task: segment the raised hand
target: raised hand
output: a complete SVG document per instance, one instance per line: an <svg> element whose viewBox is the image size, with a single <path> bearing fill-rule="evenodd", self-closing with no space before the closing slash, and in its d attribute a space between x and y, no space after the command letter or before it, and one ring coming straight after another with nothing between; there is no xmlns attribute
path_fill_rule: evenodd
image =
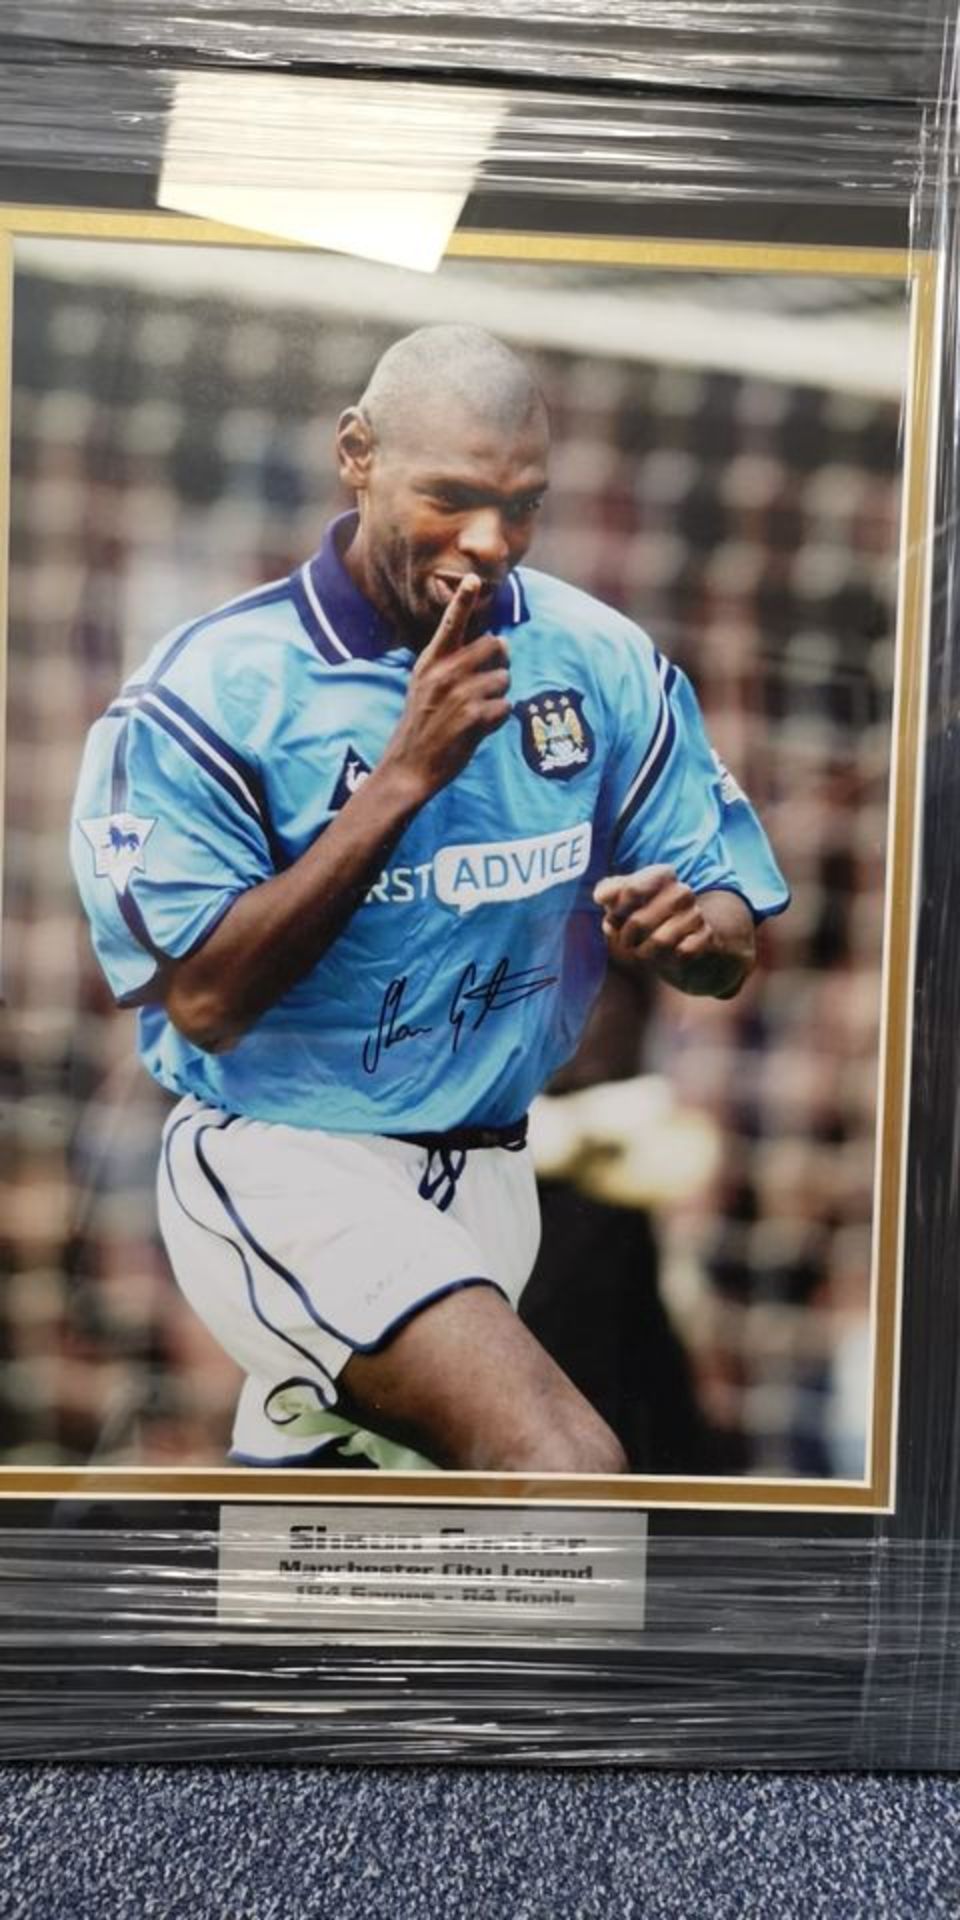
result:
<svg viewBox="0 0 960 1920"><path fill-rule="evenodd" d="M502 726L510 715L508 647L503 637L488 634L467 638L483 583L475 574L468 574L457 588L433 636L414 665L404 710L380 764L404 770L422 785L424 800L447 784L465 767L482 740Z"/></svg>

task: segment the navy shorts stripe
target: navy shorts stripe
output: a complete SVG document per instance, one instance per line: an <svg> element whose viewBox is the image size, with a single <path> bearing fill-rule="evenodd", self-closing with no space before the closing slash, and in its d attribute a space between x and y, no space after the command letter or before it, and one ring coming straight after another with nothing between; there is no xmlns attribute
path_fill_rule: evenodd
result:
<svg viewBox="0 0 960 1920"><path fill-rule="evenodd" d="M180 1195L172 1168L171 1149L173 1138L180 1128L198 1116L188 1113L177 1121L166 1136L163 1145L164 1162L171 1191L183 1214L201 1231L211 1235L235 1252L242 1265L248 1298L255 1316L262 1326L294 1351L314 1369L333 1396L330 1405L335 1404L336 1389L328 1372L312 1353L270 1321L262 1309L257 1298L253 1274L243 1249L232 1236L221 1232L201 1221L192 1213ZM223 1132L233 1121L229 1118L218 1126L210 1121L204 1125ZM195 1155L197 1142L195 1138L194 1143Z"/></svg>
<svg viewBox="0 0 960 1920"><path fill-rule="evenodd" d="M246 1246L258 1259L290 1287L309 1317L318 1328L355 1353L361 1354L378 1352L398 1330L424 1308L448 1294L470 1286L487 1285L505 1297L504 1289L488 1275L460 1275L412 1301L370 1341L360 1342L324 1318L318 1311L302 1283L286 1266L262 1246L240 1213L225 1184L212 1167L203 1150L203 1136L210 1131L226 1131L225 1123L201 1122L194 1137L194 1154L201 1172ZM173 1184L169 1158L169 1142L179 1127L197 1115L187 1114L172 1128L165 1146L168 1174ZM288 1338L288 1343L307 1357L315 1367L319 1365L314 1357ZM187 1208L177 1195L178 1202L192 1220ZM236 1245L228 1235L216 1235ZM213 1232L198 1221L194 1221L201 1229ZM244 1257L244 1265L249 1275L248 1263ZM257 1306L251 1292L251 1303Z"/></svg>

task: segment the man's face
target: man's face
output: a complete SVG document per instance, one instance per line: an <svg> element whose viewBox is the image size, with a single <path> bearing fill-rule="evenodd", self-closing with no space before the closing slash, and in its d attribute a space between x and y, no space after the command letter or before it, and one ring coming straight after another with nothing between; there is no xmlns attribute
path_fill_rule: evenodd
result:
<svg viewBox="0 0 960 1920"><path fill-rule="evenodd" d="M353 550L366 591L378 606L416 644L429 639L464 575L474 573L484 584L471 631L482 632L487 626L496 589L527 552L546 484L547 432L539 408L507 428L487 422L461 401L450 399L421 410L414 427L396 428L370 454L361 483L343 472L356 491L360 522Z"/></svg>

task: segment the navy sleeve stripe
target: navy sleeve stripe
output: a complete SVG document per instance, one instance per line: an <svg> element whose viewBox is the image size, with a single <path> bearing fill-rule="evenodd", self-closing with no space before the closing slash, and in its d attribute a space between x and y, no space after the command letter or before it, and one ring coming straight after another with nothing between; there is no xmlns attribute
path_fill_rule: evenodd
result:
<svg viewBox="0 0 960 1920"><path fill-rule="evenodd" d="M117 889L117 902L126 926L137 942L158 963L167 958L153 941L139 908L127 888ZM126 746L128 730L125 724L119 732L114 748L111 770L111 813L122 814L127 808Z"/></svg>
<svg viewBox="0 0 960 1920"><path fill-rule="evenodd" d="M152 940L144 919L136 902L128 889L117 893L117 899L124 922L138 943L158 963L164 962L169 958Z"/></svg>
<svg viewBox="0 0 960 1920"><path fill-rule="evenodd" d="M129 683L105 711L105 717L124 717L136 703L138 698L144 690L146 683Z"/></svg>
<svg viewBox="0 0 960 1920"><path fill-rule="evenodd" d="M618 839L633 819L656 784L670 757L676 736L676 723L672 711L668 709L665 726L656 755L647 763L643 779L633 786L630 798L619 816L614 829L614 840Z"/></svg>
<svg viewBox="0 0 960 1920"><path fill-rule="evenodd" d="M192 622L176 636L158 664L151 678L153 685L159 680L191 639L211 625L234 614L244 613L278 603L290 597L290 580L283 579L242 595Z"/></svg>
<svg viewBox="0 0 960 1920"><path fill-rule="evenodd" d="M266 824L267 808L263 786L258 771L240 755L209 726L207 722L176 694L161 685L147 685L138 687L131 686L106 710L106 717L125 718L134 711L149 712L159 704L168 710L174 725L180 720L185 737L180 743L187 746L187 738L202 751L205 742L211 757L226 775L232 768L246 801L253 804L262 822ZM173 737L180 739L181 734L174 732Z"/></svg>
<svg viewBox="0 0 960 1920"><path fill-rule="evenodd" d="M248 794L258 807L262 817L266 819L267 805L259 771L241 755L213 729L203 717L193 709L181 697L165 686L155 684L144 697L150 702L160 700L172 713L183 721L188 731L205 743L215 758L232 767Z"/></svg>
<svg viewBox="0 0 960 1920"><path fill-rule="evenodd" d="M234 905L233 897L220 903L184 952L174 955L158 946L152 939L139 906L128 889L118 894L118 904L129 931L157 963L158 970L146 984L119 999L117 1004L125 1007L159 1003L159 996L152 991L159 979L161 967L192 957L206 942Z"/></svg>
<svg viewBox="0 0 960 1920"><path fill-rule="evenodd" d="M148 1005L162 1004L162 998L156 990L160 976L159 968L143 986L115 996L115 1003L119 1009L135 1009Z"/></svg>
<svg viewBox="0 0 960 1920"><path fill-rule="evenodd" d="M655 785L669 759L676 736L676 723L669 696L677 677L677 670L657 653L656 657L661 686L659 709L653 733L637 773L627 793L620 813L614 825L613 836L615 842L633 818Z"/></svg>
<svg viewBox="0 0 960 1920"><path fill-rule="evenodd" d="M178 695L160 684L130 685L107 710L107 717L126 718L135 711L158 724L256 821L264 833L275 869L281 871L289 864L288 855L274 832L265 791L259 771L216 733L203 718Z"/></svg>
<svg viewBox="0 0 960 1920"><path fill-rule="evenodd" d="M257 822L265 837L274 868L279 872L289 865L289 858L274 830L266 795L259 772L227 743L181 698L162 686L151 686L143 694L139 707L147 718L156 720L196 762L211 777Z"/></svg>
<svg viewBox="0 0 960 1920"><path fill-rule="evenodd" d="M140 703L139 711L146 718L163 729L197 765L225 791L234 803L238 805L264 830L265 825L258 803L241 778L198 738L194 736L181 720L171 714L150 694Z"/></svg>
<svg viewBox="0 0 960 1920"><path fill-rule="evenodd" d="M127 788L125 756L127 729L125 724L119 731L114 746L111 767L110 811L112 815L125 812Z"/></svg>

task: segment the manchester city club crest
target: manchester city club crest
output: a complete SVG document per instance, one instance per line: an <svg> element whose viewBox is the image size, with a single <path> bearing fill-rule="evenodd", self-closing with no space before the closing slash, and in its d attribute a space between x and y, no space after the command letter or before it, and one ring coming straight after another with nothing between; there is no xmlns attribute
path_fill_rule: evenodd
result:
<svg viewBox="0 0 960 1920"><path fill-rule="evenodd" d="M523 753L533 771L547 778L564 780L572 777L591 761L595 750L595 738L591 727L583 712L583 695L570 688L561 690L548 689L515 704L514 711L520 721Z"/></svg>

